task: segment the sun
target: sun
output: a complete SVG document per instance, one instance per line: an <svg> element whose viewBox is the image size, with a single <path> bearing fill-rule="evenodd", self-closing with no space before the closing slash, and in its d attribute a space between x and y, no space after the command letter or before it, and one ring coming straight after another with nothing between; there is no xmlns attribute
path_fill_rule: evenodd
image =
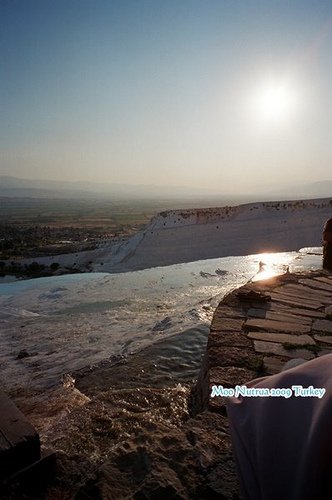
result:
<svg viewBox="0 0 332 500"><path fill-rule="evenodd" d="M280 85L272 85L263 90L260 100L261 113L268 118L279 119L288 114L292 105L292 97L289 89L284 86Z"/></svg>
<svg viewBox="0 0 332 500"><path fill-rule="evenodd" d="M297 94L294 86L289 80L284 80L272 79L264 82L256 88L254 99L254 111L258 119L262 121L266 124L279 124L290 121L294 114L297 104Z"/></svg>

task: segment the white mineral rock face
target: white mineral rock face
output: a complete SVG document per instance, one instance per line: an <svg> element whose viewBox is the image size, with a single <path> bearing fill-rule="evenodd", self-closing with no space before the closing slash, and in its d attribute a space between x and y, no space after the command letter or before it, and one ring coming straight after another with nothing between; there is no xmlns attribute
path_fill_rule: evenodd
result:
<svg viewBox="0 0 332 500"><path fill-rule="evenodd" d="M265 252L296 251L303 247L316 247L321 245L322 229L324 222L332 216L332 204L330 199L277 202L261 202L229 207L221 207L201 209L173 210L162 212L151 220L145 229L122 241L103 242L97 249L78 253L37 258L39 263L47 265L57 262L63 267L72 267L81 271L92 270L98 272L122 272L140 270L148 268L229 256L240 256ZM37 259L24 259L21 264L28 264Z"/></svg>
<svg viewBox="0 0 332 500"><path fill-rule="evenodd" d="M153 218L147 227L118 248L116 255L104 256L103 270L111 272L127 271L191 261L229 256L235 256L272 251L291 251L306 247L320 246L321 242L322 228L325 220L331 217L332 207L330 199L316 200L254 203L232 207L166 211ZM98 266L95 270L101 270Z"/></svg>

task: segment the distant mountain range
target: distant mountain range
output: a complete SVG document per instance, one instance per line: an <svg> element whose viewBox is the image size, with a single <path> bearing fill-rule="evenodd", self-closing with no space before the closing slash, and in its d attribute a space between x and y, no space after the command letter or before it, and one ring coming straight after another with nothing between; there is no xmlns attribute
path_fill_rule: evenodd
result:
<svg viewBox="0 0 332 500"><path fill-rule="evenodd" d="M201 189L194 189L178 186L136 185L76 181L78 182L30 179L23 179L10 176L0 176L0 197L7 197L59 198L93 198L97 197L106 198L128 199L135 198L137 199L148 198L154 199L159 197L175 198L186 197L208 196L212 194L207 190Z"/></svg>
<svg viewBox="0 0 332 500"><path fill-rule="evenodd" d="M332 180L323 181L271 190L267 188L264 192L250 193L250 195L242 194L227 195L222 193L211 192L206 189L197 189L185 187L148 185L135 185L89 182L76 182L30 179L23 179L10 176L0 176L0 197L69 198L73 199L90 198L135 199L178 199L183 198L190 199L205 198L218 199L219 203L232 201L239 203L254 201L267 201L271 200L332 197Z"/></svg>
<svg viewBox="0 0 332 500"><path fill-rule="evenodd" d="M325 180L312 183L304 184L300 184L296 186L290 186L283 189L274 190L268 193L274 196L299 199L304 198L327 198L332 197L332 180Z"/></svg>

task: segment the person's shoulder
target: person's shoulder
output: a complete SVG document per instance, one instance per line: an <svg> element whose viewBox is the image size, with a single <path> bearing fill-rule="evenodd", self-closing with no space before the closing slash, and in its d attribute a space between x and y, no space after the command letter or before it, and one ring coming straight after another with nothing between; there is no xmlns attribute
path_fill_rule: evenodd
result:
<svg viewBox="0 0 332 500"><path fill-rule="evenodd" d="M329 219L325 222L324 228L324 231L332 231L332 218L331 218Z"/></svg>

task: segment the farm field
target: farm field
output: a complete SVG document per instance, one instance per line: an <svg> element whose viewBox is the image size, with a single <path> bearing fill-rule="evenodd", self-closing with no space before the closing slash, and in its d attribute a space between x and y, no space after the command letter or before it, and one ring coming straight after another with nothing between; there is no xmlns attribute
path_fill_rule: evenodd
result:
<svg viewBox="0 0 332 500"><path fill-rule="evenodd" d="M20 198L6 197L0 197L0 259L4 260L75 252L95 248L101 240L128 237L141 229L150 222L151 218L161 211L177 208L182 208L210 206L223 201L214 199L145 200L75 199Z"/></svg>

